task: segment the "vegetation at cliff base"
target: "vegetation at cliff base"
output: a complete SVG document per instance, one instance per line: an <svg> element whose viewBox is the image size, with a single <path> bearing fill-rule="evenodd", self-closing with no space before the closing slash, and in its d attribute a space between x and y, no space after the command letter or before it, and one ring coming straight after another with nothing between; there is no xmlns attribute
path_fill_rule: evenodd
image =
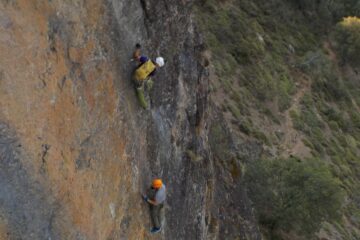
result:
<svg viewBox="0 0 360 240"><path fill-rule="evenodd" d="M268 229L268 235L275 239L282 231L293 231L310 236L320 228L322 221L326 220L329 221L339 219L341 206L343 198L343 192L340 186L340 181L333 176L326 165L316 158L302 160L294 158L287 159L261 160L252 163L248 167L246 178L250 195L254 202L260 224Z"/></svg>

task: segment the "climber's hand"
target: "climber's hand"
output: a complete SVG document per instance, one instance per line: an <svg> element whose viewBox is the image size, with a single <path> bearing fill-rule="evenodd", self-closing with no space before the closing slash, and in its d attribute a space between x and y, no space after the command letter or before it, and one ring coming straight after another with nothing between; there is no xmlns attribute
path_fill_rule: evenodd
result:
<svg viewBox="0 0 360 240"><path fill-rule="evenodd" d="M145 202L148 202L148 197L147 196L143 194L142 197Z"/></svg>

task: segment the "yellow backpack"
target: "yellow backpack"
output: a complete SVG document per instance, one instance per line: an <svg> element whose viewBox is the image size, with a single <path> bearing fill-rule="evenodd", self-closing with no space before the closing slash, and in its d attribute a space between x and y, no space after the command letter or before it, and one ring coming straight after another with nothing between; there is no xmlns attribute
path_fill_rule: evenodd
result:
<svg viewBox="0 0 360 240"><path fill-rule="evenodd" d="M134 76L135 79L139 81L143 81L148 77L150 73L154 71L156 67L154 63L150 60L148 60L140 66L140 67L136 69Z"/></svg>

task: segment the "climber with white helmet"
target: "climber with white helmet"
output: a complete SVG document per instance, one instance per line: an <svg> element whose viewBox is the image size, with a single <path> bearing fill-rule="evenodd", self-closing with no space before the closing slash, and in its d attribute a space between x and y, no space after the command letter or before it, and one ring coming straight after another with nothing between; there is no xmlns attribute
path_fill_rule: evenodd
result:
<svg viewBox="0 0 360 240"><path fill-rule="evenodd" d="M166 188L161 179L154 179L152 182L151 188L149 190L147 194L143 194L143 198L145 202L146 202L150 205L151 219L152 217L153 227L151 230L151 233L156 233L161 231L161 218L163 214L161 212L164 206L164 203L166 199Z"/></svg>
<svg viewBox="0 0 360 240"><path fill-rule="evenodd" d="M148 80L148 78L155 75L156 71L156 69L164 66L165 62L164 63L164 58L159 56L154 61L147 57L148 56L141 55L141 45L137 42L136 47L136 48L133 55L133 59L140 63L135 71L134 78L137 87L143 86L144 81Z"/></svg>
<svg viewBox="0 0 360 240"><path fill-rule="evenodd" d="M144 92L144 86L146 86L146 89L150 90L151 89L153 85L153 80L152 82L151 77L155 75L156 71L156 69L161 67L165 65L164 58L162 57L156 57L155 61L141 54L140 49L141 51L141 46L138 42L135 47L135 52L134 50L132 61L134 60L138 62L139 63L134 73L133 78L135 85L138 98L142 107L146 109L147 107L147 103L146 98Z"/></svg>

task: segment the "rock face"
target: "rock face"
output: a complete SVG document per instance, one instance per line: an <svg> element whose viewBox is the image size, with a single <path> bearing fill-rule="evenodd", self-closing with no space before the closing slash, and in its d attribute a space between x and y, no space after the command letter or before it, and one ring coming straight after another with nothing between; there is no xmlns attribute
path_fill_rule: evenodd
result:
<svg viewBox="0 0 360 240"><path fill-rule="evenodd" d="M162 177L168 188L168 201L164 223L164 231L155 238L170 239L260 239L244 189L238 177L230 176L220 163L209 141L209 129L223 120L212 107L208 92L208 79L207 60L203 58L204 47L191 14L192 1L166 0L116 1L77 0L71 1L9 0L0 2L0 228L0 239L149 239L150 220L147 207L142 201L140 195L148 186L153 177ZM133 47L136 42L142 43L144 54L154 58L159 54L165 58L166 64L154 78L155 84L150 93L151 103L150 109L144 110L139 106L131 80L134 63L130 61ZM256 158L261 149L243 142L244 158ZM227 147L231 151L231 137L226 133ZM226 132L226 127L221 123L221 129Z"/></svg>

